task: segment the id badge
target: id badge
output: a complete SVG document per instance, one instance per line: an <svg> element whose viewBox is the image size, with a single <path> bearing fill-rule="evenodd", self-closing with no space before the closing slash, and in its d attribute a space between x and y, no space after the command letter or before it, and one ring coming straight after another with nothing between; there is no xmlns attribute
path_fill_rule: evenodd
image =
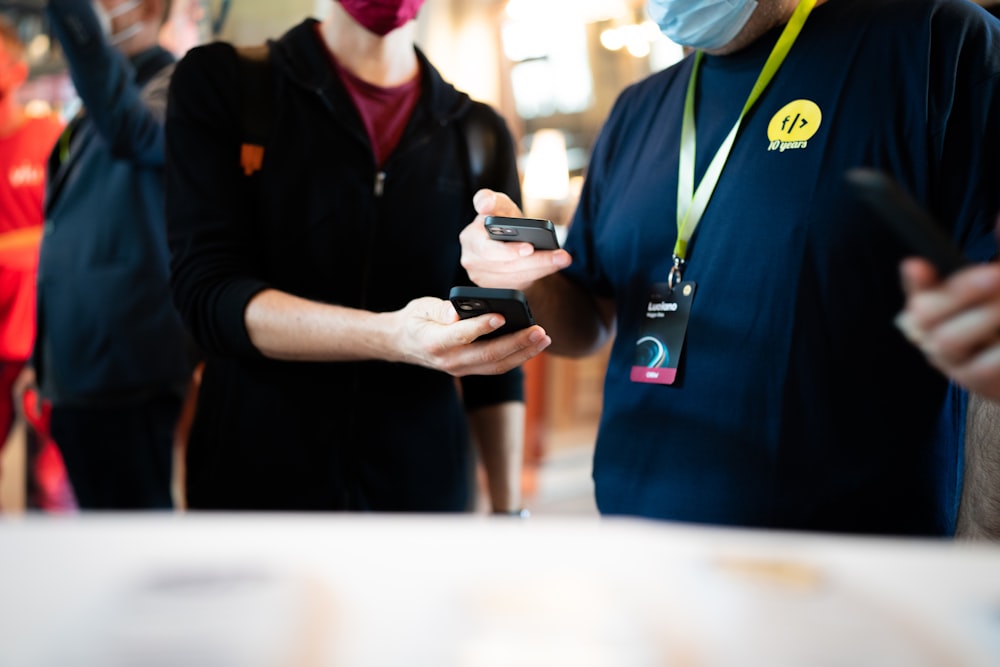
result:
<svg viewBox="0 0 1000 667"><path fill-rule="evenodd" d="M678 366L688 325L691 306L697 286L692 282L681 282L672 290L667 283L653 284L642 321L636 346L635 355L630 377L633 382L673 385L676 379Z"/></svg>

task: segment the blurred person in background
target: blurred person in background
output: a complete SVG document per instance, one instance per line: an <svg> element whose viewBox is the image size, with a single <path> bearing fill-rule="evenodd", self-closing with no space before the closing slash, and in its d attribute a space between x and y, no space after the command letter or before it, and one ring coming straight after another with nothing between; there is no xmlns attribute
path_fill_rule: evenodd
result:
<svg viewBox="0 0 1000 667"><path fill-rule="evenodd" d="M447 297L451 286L469 283L459 261L458 235L473 213L472 196L480 183L520 195L511 133L498 113L448 84L414 44L415 18L423 0L332 1L325 21L307 19L268 45L263 78L247 82L235 47L221 42L191 50L178 66L171 87L167 126L167 208L174 298L206 357L187 457L187 497L190 508L207 509L461 512L469 508L475 493L469 472L477 443L486 475L491 510L518 514L525 419L521 365L551 342L537 325L491 341L472 341L500 327L503 318L490 315L460 321ZM273 119L262 144L248 144L243 126L245 95L257 99L256 113ZM482 170L472 166L470 143L484 146ZM467 134L475 122L478 140Z"/></svg>
<svg viewBox="0 0 1000 667"><path fill-rule="evenodd" d="M903 261L900 268L906 301L896 321L899 328L925 355L931 365L971 392L966 422L988 420L988 431L1000 435L1000 419L983 400L1000 403L1000 262L980 263L960 270L946 279L941 279L931 264L923 258L911 257ZM963 482L964 491L960 511L963 529L973 537L999 539L1000 535L1000 449L999 437L972 440L966 445ZM1000 2L983 6L994 17L1000 19ZM1000 237L1000 216L996 220L995 233Z"/></svg>
<svg viewBox="0 0 1000 667"><path fill-rule="evenodd" d="M39 246L42 236L46 162L64 123L53 112L42 115L29 114L18 96L29 75L29 64L25 47L14 25L0 17L0 325L0 449L11 435L16 412L14 384L31 354L35 334L36 280ZM72 504L61 457L50 440L37 437L33 429L26 430L27 506L45 509L70 509Z"/></svg>
<svg viewBox="0 0 1000 667"><path fill-rule="evenodd" d="M60 44L82 107L63 133L49 159L45 230L40 255L38 283L38 332L30 369L20 381L22 388L36 384L51 410L51 432L63 454L80 509L172 509L171 487L174 432L193 367L194 353L168 293L169 265L164 216L164 118L168 84L176 58L157 42L171 5L165 0L48 0L45 13Z"/></svg>

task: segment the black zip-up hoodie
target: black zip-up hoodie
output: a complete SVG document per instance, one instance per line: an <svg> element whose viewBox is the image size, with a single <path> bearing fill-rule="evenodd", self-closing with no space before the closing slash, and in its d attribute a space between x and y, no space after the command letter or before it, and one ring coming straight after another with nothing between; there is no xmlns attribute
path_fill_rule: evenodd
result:
<svg viewBox="0 0 1000 667"><path fill-rule="evenodd" d="M318 301L379 312L394 311L420 295L446 298L451 286L470 282L460 264L459 232L475 215L471 200L477 187L490 187L520 197L513 141L506 125L497 113L446 83L418 49L423 93L396 149L380 169L352 101L336 74L313 19L308 19L270 44L273 91L261 97L273 99L262 169L247 177L240 166L242 95L238 57L232 45L217 43L192 49L178 65L171 84L167 118L167 211L174 299L188 328L208 355L188 455L188 501L192 507L297 510L460 511L468 506L470 449L464 410L523 398L522 373L463 379L460 387L449 375L410 365L379 362L308 363L267 360L250 342L242 316L249 300L262 289L273 288ZM473 111L490 121L495 156L477 183L473 179L462 121Z"/></svg>

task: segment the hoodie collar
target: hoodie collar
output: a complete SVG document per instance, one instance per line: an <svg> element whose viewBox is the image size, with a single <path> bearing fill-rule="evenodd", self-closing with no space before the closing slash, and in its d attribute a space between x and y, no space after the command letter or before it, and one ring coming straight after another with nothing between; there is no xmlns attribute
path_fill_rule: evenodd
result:
<svg viewBox="0 0 1000 667"><path fill-rule="evenodd" d="M293 83L307 89L316 91L331 99L338 99L347 94L329 59L326 46L323 42L318 30L318 20L311 18L305 20L285 33L279 40L270 42L275 65L284 72ZM444 80L422 51L414 46L422 76L421 105L435 122L447 123L463 111L470 103L469 96Z"/></svg>

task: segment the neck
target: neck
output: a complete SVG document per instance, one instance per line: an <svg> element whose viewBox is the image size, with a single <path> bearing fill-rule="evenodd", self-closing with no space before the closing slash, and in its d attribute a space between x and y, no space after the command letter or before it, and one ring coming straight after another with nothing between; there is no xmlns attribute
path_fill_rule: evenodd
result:
<svg viewBox="0 0 1000 667"><path fill-rule="evenodd" d="M333 2L327 17L321 25L321 35L340 65L362 80L380 87L394 87L410 81L418 73L418 65L414 49L415 22L411 22L382 37L367 31L342 9L339 3Z"/></svg>
<svg viewBox="0 0 1000 667"><path fill-rule="evenodd" d="M717 49L705 50L709 55L726 55L734 53L750 45L772 29L785 24L789 21L799 4L799 0L761 0L747 24L739 34L728 44ZM815 7L822 4L828 0L816 0Z"/></svg>

